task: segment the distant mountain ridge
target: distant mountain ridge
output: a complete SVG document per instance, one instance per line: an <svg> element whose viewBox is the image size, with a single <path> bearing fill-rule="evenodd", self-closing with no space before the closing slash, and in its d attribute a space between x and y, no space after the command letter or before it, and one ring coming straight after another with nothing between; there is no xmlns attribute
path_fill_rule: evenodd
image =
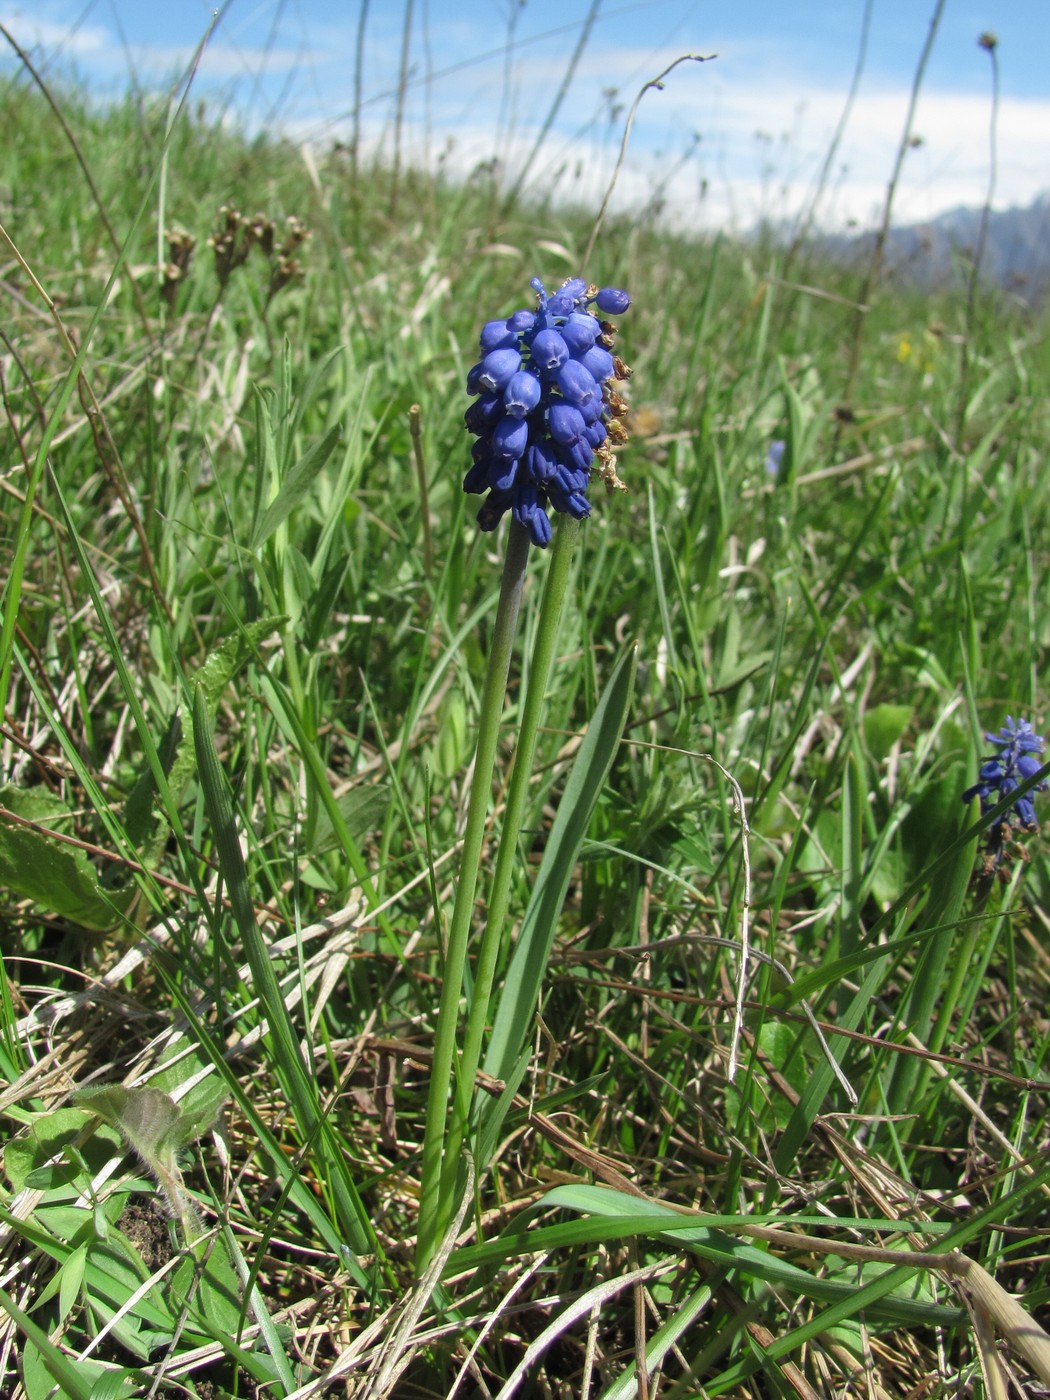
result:
<svg viewBox="0 0 1050 1400"><path fill-rule="evenodd" d="M994 211L990 214L981 265L982 280L997 285L1030 303L1043 302L1050 296L1050 190L1037 197L1029 207ZM981 208L961 207L947 211L930 221L892 229L886 245L886 272L925 288L939 287L959 276L960 267L968 269L977 246L981 217ZM870 252L875 235L869 232L859 235L832 235L817 239L821 247L831 254L851 260Z"/></svg>

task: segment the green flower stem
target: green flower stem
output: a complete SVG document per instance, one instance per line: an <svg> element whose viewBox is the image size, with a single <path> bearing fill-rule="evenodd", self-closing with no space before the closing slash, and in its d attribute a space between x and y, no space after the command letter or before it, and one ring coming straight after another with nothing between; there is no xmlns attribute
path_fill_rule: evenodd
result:
<svg viewBox="0 0 1050 1400"><path fill-rule="evenodd" d="M417 1247L417 1267L420 1274L433 1256L441 1231L442 1167L450 1085L453 1079L459 1008L476 886L491 795L491 784L511 657L528 556L529 540L526 530L512 520L489 661L482 694L479 730L458 882L448 938L429 1089L422 1159L422 1174ZM457 1074L457 1100L461 1113L469 1103Z"/></svg>
<svg viewBox="0 0 1050 1400"><path fill-rule="evenodd" d="M481 941L458 1079L468 1103L473 1097L495 971L511 930L507 918L512 880L533 769L537 734L556 646L560 617L580 522L567 515L558 515L551 558L540 608L536 640L528 674L527 688L516 748L484 932ZM460 1155L467 1124L465 1115L458 1114L451 1127L446 1151L442 1185L441 1218L451 1217ZM485 1164L476 1163L479 1172Z"/></svg>

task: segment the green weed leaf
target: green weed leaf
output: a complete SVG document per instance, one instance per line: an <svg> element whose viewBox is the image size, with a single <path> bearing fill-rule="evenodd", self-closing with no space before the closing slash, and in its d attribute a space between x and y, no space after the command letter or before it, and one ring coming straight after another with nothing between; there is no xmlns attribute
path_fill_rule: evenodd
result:
<svg viewBox="0 0 1050 1400"><path fill-rule="evenodd" d="M204 1118L207 1102L195 1104L185 1112L162 1090L148 1086L130 1088L120 1085L98 1085L78 1091L77 1099L118 1130L156 1180L181 1227L185 1239L190 1246L201 1236L203 1228L182 1181L177 1159L179 1150L195 1140L214 1117Z"/></svg>
<svg viewBox="0 0 1050 1400"><path fill-rule="evenodd" d="M4 1170L15 1192L29 1186L35 1189L48 1189L48 1185L37 1182L37 1173L49 1171L47 1164L59 1155L82 1134L91 1120L92 1114L76 1108L61 1108L39 1116L31 1125L25 1136L9 1142L4 1149ZM113 1156L123 1150L120 1133L108 1127L101 1127L78 1147L89 1171L98 1171ZM60 1184L57 1176L51 1184ZM78 1165L74 1176L82 1169Z"/></svg>
<svg viewBox="0 0 1050 1400"><path fill-rule="evenodd" d="M386 785L353 788L336 800L335 805L354 841L360 844L383 823L390 801L389 790ZM307 831L307 844L312 855L319 855L342 846L342 838L326 808L319 808L312 832Z"/></svg>
<svg viewBox="0 0 1050 1400"><path fill-rule="evenodd" d="M911 706L884 703L876 706L866 712L863 718L863 729L868 748L874 758L879 761L886 757L897 740L901 738L911 721L913 710Z"/></svg>
<svg viewBox="0 0 1050 1400"><path fill-rule="evenodd" d="M47 1332L21 1309L6 1292L0 1289L0 1306L18 1326L28 1340L24 1348L23 1367L23 1379L29 1400L46 1400L54 1395L56 1382L65 1400L90 1400L93 1381L102 1369L96 1363L72 1362L49 1338Z"/></svg>
<svg viewBox="0 0 1050 1400"><path fill-rule="evenodd" d="M257 650L262 641L273 633L288 620L283 617L265 617L244 626L207 657L191 681L193 688L200 687L209 709L213 711L228 684ZM196 760L192 733L188 731L183 734L169 774L169 785L177 800L195 769Z"/></svg>
<svg viewBox="0 0 1050 1400"><path fill-rule="evenodd" d="M130 1089L120 1085L98 1085L77 1091L77 1100L117 1129L144 1162L150 1164L161 1156L168 1157L189 1139L179 1140L180 1111L169 1095L158 1089L144 1086Z"/></svg>
<svg viewBox="0 0 1050 1400"><path fill-rule="evenodd" d="M224 1081L215 1073L200 1080L178 1100L180 1133L185 1144L195 1141L214 1124L228 1095ZM206 1056L184 1036L170 1043L168 1051L173 1062L165 1066L150 1078L148 1087L171 1094L210 1063Z"/></svg>
<svg viewBox="0 0 1050 1400"><path fill-rule="evenodd" d="M78 1299L84 1281L89 1247L85 1241L75 1249L58 1272L59 1292L59 1317L63 1321L70 1315Z"/></svg>

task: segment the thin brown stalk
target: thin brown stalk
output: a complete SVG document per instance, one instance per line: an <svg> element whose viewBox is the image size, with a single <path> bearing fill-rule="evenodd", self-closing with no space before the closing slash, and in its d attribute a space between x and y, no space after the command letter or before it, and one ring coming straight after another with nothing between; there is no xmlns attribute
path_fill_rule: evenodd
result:
<svg viewBox="0 0 1050 1400"><path fill-rule="evenodd" d="M997 182L997 130L1000 95L1000 78L996 37L988 32L980 36L978 43L989 55L991 65L992 93L989 129L989 177L985 200L981 212L977 239L969 272L964 327L961 350L961 363L955 433L956 448L962 450L968 409L969 389L981 264L986 250L989 220Z"/></svg>
<svg viewBox="0 0 1050 1400"><path fill-rule="evenodd" d="M785 259L784 272L785 277L815 221L820 201L827 189L833 164L840 146L854 106L865 64L874 0L865 0L859 45L850 87L835 130L825 155L808 208L801 217Z"/></svg>
<svg viewBox="0 0 1050 1400"><path fill-rule="evenodd" d="M866 273L856 299L858 304L854 317L844 400L847 405L853 401L859 367L867 310L880 276L891 223L894 203L906 155L910 148L916 108L927 66L947 0L937 0L927 34L914 74L907 112L897 151L894 167L887 188L881 223L874 242Z"/></svg>
<svg viewBox="0 0 1050 1400"><path fill-rule="evenodd" d="M48 86L28 55L5 26L0 23L0 33L13 50L38 87L52 111L75 156L89 190L110 243L115 253L119 258L121 251L120 241L107 213L100 193L79 143ZM136 279L132 276L129 281L137 312L148 335L150 331L149 314Z"/></svg>

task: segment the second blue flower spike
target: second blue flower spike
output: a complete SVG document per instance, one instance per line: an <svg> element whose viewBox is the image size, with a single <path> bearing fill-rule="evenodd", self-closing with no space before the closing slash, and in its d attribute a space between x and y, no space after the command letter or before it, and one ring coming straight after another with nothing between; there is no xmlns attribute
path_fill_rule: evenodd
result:
<svg viewBox="0 0 1050 1400"><path fill-rule="evenodd" d="M975 796L980 797L982 814L1006 797L1043 765L1040 756L1045 748L1045 739L1034 731L1029 721L1008 716L1005 724L998 734L985 733L986 740L997 747L998 752L983 763L979 773L979 781L962 794L962 801L969 804ZM1049 783L1045 779L1016 801L1004 820L1011 822L1015 819L1022 828L1031 829L1037 825L1033 793L1047 790Z"/></svg>

